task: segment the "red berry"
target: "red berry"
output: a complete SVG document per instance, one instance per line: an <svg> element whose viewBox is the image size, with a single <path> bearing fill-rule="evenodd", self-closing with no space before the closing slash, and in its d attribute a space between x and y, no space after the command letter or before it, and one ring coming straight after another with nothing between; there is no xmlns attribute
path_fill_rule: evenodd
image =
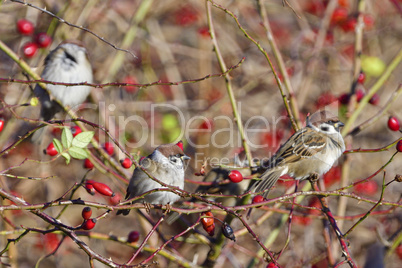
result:
<svg viewBox="0 0 402 268"><path fill-rule="evenodd" d="M265 198L264 197L260 195L257 195L253 197L252 202L254 204L259 203L265 201Z"/></svg>
<svg viewBox="0 0 402 268"><path fill-rule="evenodd" d="M232 170L229 174L229 176L228 174L230 180L234 183L238 183L242 181L243 179L243 177L241 173L237 170Z"/></svg>
<svg viewBox="0 0 402 268"><path fill-rule="evenodd" d="M103 145L104 150L106 151L108 155L113 155L114 151L114 147L113 143L109 142L105 142Z"/></svg>
<svg viewBox="0 0 402 268"><path fill-rule="evenodd" d="M363 84L365 80L366 76L364 72L360 72L360 73L357 80L358 83Z"/></svg>
<svg viewBox="0 0 402 268"><path fill-rule="evenodd" d="M309 225L312 221L312 219L308 217L302 216L298 216L294 215L293 218L295 224L304 225L304 226Z"/></svg>
<svg viewBox="0 0 402 268"><path fill-rule="evenodd" d="M319 97L316 103L317 108L320 108L328 105L336 101L336 97L331 93L329 92L325 92Z"/></svg>
<svg viewBox="0 0 402 268"><path fill-rule="evenodd" d="M210 34L209 29L207 26L202 26L204 27L199 28L198 32L202 37L206 38L210 38Z"/></svg>
<svg viewBox="0 0 402 268"><path fill-rule="evenodd" d="M367 182L358 184L354 186L357 193L359 194L372 195L376 193L378 189L378 186L376 182L371 180Z"/></svg>
<svg viewBox="0 0 402 268"><path fill-rule="evenodd" d="M348 16L348 10L346 8L342 7L339 7L334 10L334 11L331 18L331 24L338 24L342 23L346 21Z"/></svg>
<svg viewBox="0 0 402 268"><path fill-rule="evenodd" d="M122 200L122 198L121 194L117 193L115 195L110 197L109 202L109 204L114 205L116 205L120 203L120 200Z"/></svg>
<svg viewBox="0 0 402 268"><path fill-rule="evenodd" d="M340 180L341 176L341 167L339 166L334 166L336 167L332 167L326 174L324 174L323 178L324 184L328 187L335 183L336 182Z"/></svg>
<svg viewBox="0 0 402 268"><path fill-rule="evenodd" d="M52 129L52 135L54 136L58 136L62 133L62 129L58 127L56 127Z"/></svg>
<svg viewBox="0 0 402 268"><path fill-rule="evenodd" d="M82 216L84 220L88 220L91 216L92 215L92 211L90 207L85 207L82 211Z"/></svg>
<svg viewBox="0 0 402 268"><path fill-rule="evenodd" d="M94 167L94 165L88 158L84 160L84 168L89 169L95 168Z"/></svg>
<svg viewBox="0 0 402 268"><path fill-rule="evenodd" d="M325 10L327 3L324 1L316 0L312 0L314 1L308 1L307 4L306 11L314 15L319 16L321 17L323 14Z"/></svg>
<svg viewBox="0 0 402 268"><path fill-rule="evenodd" d="M210 236L213 236L215 231L215 225L213 215L211 212L208 212L201 214L208 217L206 217L201 219L201 222L204 229Z"/></svg>
<svg viewBox="0 0 402 268"><path fill-rule="evenodd" d="M183 149L183 142L180 140L176 145L180 147L182 151Z"/></svg>
<svg viewBox="0 0 402 268"><path fill-rule="evenodd" d="M59 245L60 241L57 234L51 233L47 233L47 234L39 236L39 239L35 246L36 247L42 250L45 250L50 253L51 252L55 251Z"/></svg>
<svg viewBox="0 0 402 268"><path fill-rule="evenodd" d="M132 243L137 242L139 240L140 234L138 231L133 231L129 233L128 237L127 242Z"/></svg>
<svg viewBox="0 0 402 268"><path fill-rule="evenodd" d="M34 26L33 23L28 20L24 19L21 19L17 21L17 28L18 32L24 35L30 35L32 34L34 30Z"/></svg>
<svg viewBox="0 0 402 268"><path fill-rule="evenodd" d="M201 124L200 123L199 129L211 130L213 127L213 121L209 119L204 120Z"/></svg>
<svg viewBox="0 0 402 268"><path fill-rule="evenodd" d="M360 102L363 97L365 96L365 92L361 89L358 89L356 92L356 98L357 102Z"/></svg>
<svg viewBox="0 0 402 268"><path fill-rule="evenodd" d="M284 134L285 133L281 130L274 130L264 133L262 133L261 139L261 143L264 145L266 145L268 150L272 152L277 150L279 147Z"/></svg>
<svg viewBox="0 0 402 268"><path fill-rule="evenodd" d="M341 104L346 105L349 103L350 99L350 95L347 93L345 93L341 95L338 99Z"/></svg>
<svg viewBox="0 0 402 268"><path fill-rule="evenodd" d="M388 126L390 130L394 131L398 131L400 129L400 125L399 121L396 117L392 116L390 116L388 120Z"/></svg>
<svg viewBox="0 0 402 268"><path fill-rule="evenodd" d="M398 142L396 146L396 148L398 152L402 152L402 140L398 141Z"/></svg>
<svg viewBox="0 0 402 268"><path fill-rule="evenodd" d="M272 262L270 263L265 267L268 268L278 268L277 264L276 266L275 263Z"/></svg>
<svg viewBox="0 0 402 268"><path fill-rule="evenodd" d="M58 154L58 153L53 143L54 142L50 143L44 152L46 154L50 156L54 156Z"/></svg>
<svg viewBox="0 0 402 268"><path fill-rule="evenodd" d="M82 129L78 126L74 126L69 130L71 130L73 137L74 137L81 133L82 131Z"/></svg>
<svg viewBox="0 0 402 268"><path fill-rule="evenodd" d="M101 194L107 196L111 196L112 198L115 194L111 189L110 187L103 183L98 182L91 180L89 180L85 183L90 184L91 184L95 190Z"/></svg>
<svg viewBox="0 0 402 268"><path fill-rule="evenodd" d="M35 36L35 41L37 45L41 48L45 48L49 46L51 44L52 40L52 38L48 35L45 33L40 33Z"/></svg>
<svg viewBox="0 0 402 268"><path fill-rule="evenodd" d="M126 169L128 169L132 166L132 162L130 158L125 158L125 159L120 161L122 166Z"/></svg>
<svg viewBox="0 0 402 268"><path fill-rule="evenodd" d="M3 130L4 126L5 123L3 119L0 119L0 132Z"/></svg>
<svg viewBox="0 0 402 268"><path fill-rule="evenodd" d="M380 99L379 95L375 93L371 98L369 101L369 103L373 105L377 105L379 103Z"/></svg>
<svg viewBox="0 0 402 268"><path fill-rule="evenodd" d="M357 22L356 18L352 17L349 17L346 21L341 24L341 28L346 32L350 32L355 30L357 23Z"/></svg>
<svg viewBox="0 0 402 268"><path fill-rule="evenodd" d="M402 261L402 244L401 244L396 248L396 252L400 260L401 259Z"/></svg>
<svg viewBox="0 0 402 268"><path fill-rule="evenodd" d="M309 214L316 215L321 214L321 211L322 207L321 203L317 197L313 197L309 202L308 206L313 208L317 208L318 209L313 209L309 211Z"/></svg>
<svg viewBox="0 0 402 268"><path fill-rule="evenodd" d="M23 51L24 56L27 58L29 58L33 57L36 53L38 49L38 47L35 43L29 42L25 44L22 49Z"/></svg>
<svg viewBox="0 0 402 268"><path fill-rule="evenodd" d="M95 190L92 184L91 184L87 182L85 185L85 188L88 193L92 195L95 195Z"/></svg>
<svg viewBox="0 0 402 268"><path fill-rule="evenodd" d="M123 79L123 83L130 84L136 84L139 82L132 76L127 76ZM127 91L125 92L132 93L136 92L137 88L136 86L127 86L129 85L122 87Z"/></svg>
<svg viewBox="0 0 402 268"><path fill-rule="evenodd" d="M363 20L366 28L368 29L372 29L374 25L375 21L374 17L372 15L368 14L364 14L363 16Z"/></svg>
<svg viewBox="0 0 402 268"><path fill-rule="evenodd" d="M192 24L198 19L198 15L196 11L192 6L188 5L189 6L185 6L175 12L175 18L176 24L184 26L187 26Z"/></svg>
<svg viewBox="0 0 402 268"><path fill-rule="evenodd" d="M260 195L255 195L257 196L254 196L252 200L252 204L260 203L261 202L265 201L265 198L264 197ZM258 206L255 208L259 208L262 206Z"/></svg>
<svg viewBox="0 0 402 268"><path fill-rule="evenodd" d="M81 227L82 229L86 230L90 230L94 228L96 224L97 221L94 217L93 219L85 220Z"/></svg>

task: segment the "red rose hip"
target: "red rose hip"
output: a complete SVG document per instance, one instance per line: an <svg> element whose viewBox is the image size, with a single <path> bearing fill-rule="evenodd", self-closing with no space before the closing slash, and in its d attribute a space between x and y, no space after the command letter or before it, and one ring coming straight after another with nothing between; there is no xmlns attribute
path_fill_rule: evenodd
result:
<svg viewBox="0 0 402 268"><path fill-rule="evenodd" d="M18 32L24 35L31 35L34 31L34 26L32 22L28 20L24 19L21 19L17 21L17 28Z"/></svg>
<svg viewBox="0 0 402 268"><path fill-rule="evenodd" d="M91 219L84 221L84 222L81 227L82 229L86 230L90 230L94 228L96 224L97 220L94 218L95 219Z"/></svg>
<svg viewBox="0 0 402 268"><path fill-rule="evenodd" d="M396 117L392 116L390 116L388 120L388 125L389 129L391 129L393 131L398 131L400 129L400 125L399 121Z"/></svg>
<svg viewBox="0 0 402 268"><path fill-rule="evenodd" d="M111 189L110 187L103 183L98 182L91 180L89 180L85 183L90 184L91 184L96 191L103 195L113 197L115 194Z"/></svg>
<svg viewBox="0 0 402 268"><path fill-rule="evenodd" d="M113 155L114 151L114 147L113 143L109 142L105 142L103 145L104 150L106 151L108 155Z"/></svg>
<svg viewBox="0 0 402 268"><path fill-rule="evenodd" d="M36 55L38 48L38 47L35 43L29 42L23 46L22 51L25 57L27 58L31 58Z"/></svg>
<svg viewBox="0 0 402 268"><path fill-rule="evenodd" d="M396 148L398 152L402 152L402 140L399 140L396 146Z"/></svg>
<svg viewBox="0 0 402 268"><path fill-rule="evenodd" d="M88 183L86 183L84 188L85 188L88 193L92 195L95 195L95 190L92 184Z"/></svg>
<svg viewBox="0 0 402 268"><path fill-rule="evenodd" d="M52 40L52 38L48 35L45 33L40 33L35 36L35 41L37 45L41 48L45 48L49 46L51 44Z"/></svg>
<svg viewBox="0 0 402 268"><path fill-rule="evenodd" d="M234 183L238 183L242 181L243 179L243 177L241 173L237 170L232 170L229 174L228 176L230 180Z"/></svg>
<svg viewBox="0 0 402 268"><path fill-rule="evenodd" d="M53 143L54 142L50 143L46 149L45 151L44 149L44 153L50 156L54 156L58 154L58 153Z"/></svg>
<svg viewBox="0 0 402 268"><path fill-rule="evenodd" d="M84 220L86 220L90 219L90 218L92 214L92 209L89 207L85 207L82 211L82 216Z"/></svg>
<svg viewBox="0 0 402 268"><path fill-rule="evenodd" d="M180 147L182 151L183 149L183 142L180 140L176 145Z"/></svg>
<svg viewBox="0 0 402 268"><path fill-rule="evenodd" d="M89 169L95 168L94 167L94 165L88 158L84 160L84 168Z"/></svg>
<svg viewBox="0 0 402 268"><path fill-rule="evenodd" d="M210 236L213 236L215 231L215 225L213 215L211 212L207 212L202 214L203 215L208 216L206 217L201 219L201 222L204 229Z"/></svg>
<svg viewBox="0 0 402 268"><path fill-rule="evenodd" d="M254 204L259 203L265 201L264 197L260 195L257 195L253 197L252 202Z"/></svg>
<svg viewBox="0 0 402 268"><path fill-rule="evenodd" d="M139 239L140 235L138 231L133 231L129 233L128 237L127 242L132 243L137 242Z"/></svg>
<svg viewBox="0 0 402 268"><path fill-rule="evenodd" d="M74 137L81 133L82 131L80 127L78 126L74 126L69 130L71 130L73 137Z"/></svg>
<svg viewBox="0 0 402 268"><path fill-rule="evenodd" d="M120 161L122 166L126 169L128 169L132 166L132 162L130 158L126 158Z"/></svg>
<svg viewBox="0 0 402 268"><path fill-rule="evenodd" d="M4 126L5 123L3 119L0 119L0 132L3 130Z"/></svg>

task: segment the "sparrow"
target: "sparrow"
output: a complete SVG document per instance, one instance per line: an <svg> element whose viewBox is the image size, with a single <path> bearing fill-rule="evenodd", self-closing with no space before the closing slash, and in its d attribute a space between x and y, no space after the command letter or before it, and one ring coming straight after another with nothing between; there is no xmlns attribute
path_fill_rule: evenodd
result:
<svg viewBox="0 0 402 268"><path fill-rule="evenodd" d="M177 144L165 144L158 147L148 156L142 159L139 164L145 169L154 177L164 183L183 189L184 185L185 164L184 161L191 158L185 155L181 147ZM155 189L166 188L157 182L153 180L145 173L141 169L137 167L134 171L127 189L126 200L144 194L144 193ZM159 191L146 195L145 197L135 201L136 202L143 202L151 204L158 204L162 205L171 204L180 199L180 196L170 191ZM130 210L118 210L117 215L121 214L125 215L129 214Z"/></svg>
<svg viewBox="0 0 402 268"><path fill-rule="evenodd" d="M42 79L54 82L76 83L85 82L92 83L93 79L93 73L91 65L89 61L86 49L80 44L71 41L62 43L49 53L49 54L45 59L44 69L41 76ZM68 86L47 84L46 86L53 98L58 100L62 105L72 108L83 103L89 94L91 89L89 86ZM62 107L55 101L54 101L44 89L38 85L35 86L34 93L38 98L41 103L41 119L47 121L53 118L57 112L62 111Z"/></svg>
<svg viewBox="0 0 402 268"><path fill-rule="evenodd" d="M306 126L293 134L265 164L268 168L262 175L260 179L251 188L252 192L258 193L263 192L263 197L267 198L270 190L281 176L287 174L298 180L306 179L313 175L322 175L329 171L333 164L342 154L345 150L345 146L344 141L340 133L340 127L345 126L338 118L327 111L319 111L307 117Z"/></svg>

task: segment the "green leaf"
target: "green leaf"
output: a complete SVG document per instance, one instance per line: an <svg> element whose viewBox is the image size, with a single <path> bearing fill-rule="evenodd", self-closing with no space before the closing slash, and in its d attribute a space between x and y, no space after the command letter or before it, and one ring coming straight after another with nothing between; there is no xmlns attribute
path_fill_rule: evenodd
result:
<svg viewBox="0 0 402 268"><path fill-rule="evenodd" d="M72 132L71 132L70 128L66 127L63 130L61 137L61 142L62 140L63 147L67 149L71 147L72 142L73 138Z"/></svg>
<svg viewBox="0 0 402 268"><path fill-rule="evenodd" d="M69 164L71 159L70 155L68 153L64 152L60 154L66 159L66 164Z"/></svg>
<svg viewBox="0 0 402 268"><path fill-rule="evenodd" d="M58 139L54 138L53 141L53 143L57 152L60 153L63 151L63 147L61 143Z"/></svg>
<svg viewBox="0 0 402 268"><path fill-rule="evenodd" d="M68 152L69 152L72 157L76 159L84 159L88 158L89 155L86 149L81 148L72 146L74 147L69 148Z"/></svg>
<svg viewBox="0 0 402 268"><path fill-rule="evenodd" d="M73 147L84 148L89 144L94 135L94 132L92 131L87 131L79 134L72 140L72 145Z"/></svg>

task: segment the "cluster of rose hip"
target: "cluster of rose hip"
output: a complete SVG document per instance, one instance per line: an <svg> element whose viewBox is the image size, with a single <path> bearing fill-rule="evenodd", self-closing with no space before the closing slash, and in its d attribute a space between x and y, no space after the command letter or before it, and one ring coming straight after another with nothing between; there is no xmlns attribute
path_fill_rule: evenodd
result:
<svg viewBox="0 0 402 268"><path fill-rule="evenodd" d="M51 45L52 39L47 33L42 32L35 34L34 35L35 28L32 22L28 20L24 19L19 19L16 26L18 32L23 35L32 37L31 41L24 44L22 48L23 55L27 58L32 58L37 52L39 48L45 48Z"/></svg>
<svg viewBox="0 0 402 268"><path fill-rule="evenodd" d="M51 156L56 156L58 153L53 142L51 142L43 152L48 155ZM102 144L102 148L105 150L108 155L112 156L114 153L114 146L112 142L106 142ZM132 166L132 162L130 158L127 158L120 160L121 165L126 169L128 169ZM70 129L74 138L77 135L82 132L81 128L78 126L72 126ZM84 160L84 165L83 163L84 168L88 169L92 169L94 168L94 164L88 158ZM55 128L53 132L53 134L55 134L59 133L60 128ZM2 125L0 121L0 130L1 132Z"/></svg>
<svg viewBox="0 0 402 268"><path fill-rule="evenodd" d="M355 30L357 23L357 16L358 14L350 12L349 11L351 5L349 0L338 0L337 6L334 11L331 17L330 24L331 29L332 28L338 27L345 32L352 32ZM307 12L320 17L323 17L329 1L326 0L322 1L310 1L305 5L305 9ZM365 27L369 29L373 28L375 22L373 17L369 14L363 14L363 20Z"/></svg>

